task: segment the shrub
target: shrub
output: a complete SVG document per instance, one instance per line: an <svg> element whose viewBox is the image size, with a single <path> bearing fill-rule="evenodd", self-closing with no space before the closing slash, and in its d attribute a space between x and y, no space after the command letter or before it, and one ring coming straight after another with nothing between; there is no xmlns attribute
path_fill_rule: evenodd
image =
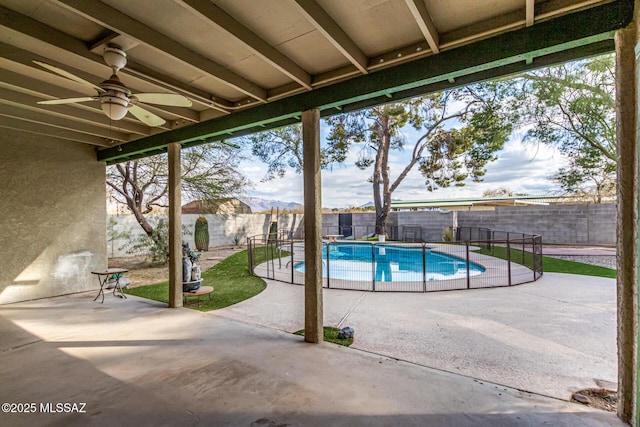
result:
<svg viewBox="0 0 640 427"><path fill-rule="evenodd" d="M162 218L155 224L152 236L145 234L141 234L130 240L126 248L127 254L137 254L142 253L149 257L152 263L166 264L169 259L169 241L168 222ZM183 224L182 229L183 235L191 235L191 231Z"/></svg>
<svg viewBox="0 0 640 427"><path fill-rule="evenodd" d="M447 227L443 230L442 235L442 240L445 242L453 242L454 240L454 235L453 230L449 227Z"/></svg>

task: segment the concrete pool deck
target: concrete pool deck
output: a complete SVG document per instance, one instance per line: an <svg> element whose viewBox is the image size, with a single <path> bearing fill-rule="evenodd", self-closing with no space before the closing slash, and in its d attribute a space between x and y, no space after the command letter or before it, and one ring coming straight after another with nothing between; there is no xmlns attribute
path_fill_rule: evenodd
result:
<svg viewBox="0 0 640 427"><path fill-rule="evenodd" d="M104 305L92 301L95 292L79 294L0 306L0 354L0 400L4 403L35 403L36 413L0 413L0 423L13 426L65 425L126 426L166 425L267 426L464 426L624 426L615 414L489 382L364 351L326 343L318 345L303 343L302 338L277 329L295 329L302 322L299 286L270 282L266 291L252 299L220 311L204 313L184 308L168 310L164 304L130 296L125 300L107 295ZM511 308L525 318L503 326L491 313L498 310L489 295L498 289L441 293L396 295L404 298L386 303L376 299L392 295L346 291L325 291L325 324L340 322L344 316L356 330L356 345L369 346L377 339L372 330L394 331L395 343L406 341L422 352L417 333L437 335L440 353L455 351L441 330L420 331L428 314L447 313L449 307L466 306L466 321L455 321L455 332L466 335L465 328L475 331L485 342L485 351L507 342L515 350L527 348L530 342L541 356L548 352L564 368L581 367L579 339L587 339L585 331L595 325L580 323L584 317L579 312L594 313L608 312L608 301L594 301L600 293L595 282L574 296L576 281L570 286L561 286L552 297L528 285L504 289L527 297L516 297ZM540 328L558 334L540 334L536 341L529 333L526 317L538 318L531 305L517 308L515 303L528 299L555 306L566 304L565 319L577 337L561 344L564 334L540 318ZM45 412L48 403L84 404L80 413ZM398 327L394 322L412 319L411 326ZM478 304L461 304L459 299L472 297ZM546 370L548 362L543 362L531 375ZM402 303L403 313L389 314ZM467 348L480 351L471 340ZM455 356L460 359L470 357L468 353ZM445 319L456 320L454 312Z"/></svg>
<svg viewBox="0 0 640 427"><path fill-rule="evenodd" d="M350 326L356 330L354 348L434 368L566 400L578 389L595 387L616 388L617 372L616 321L616 279L553 273L546 273L536 282L510 287L426 293L370 292L330 289L324 289L324 325L337 327ZM267 289L254 298L216 312L225 317L288 332L304 328L304 286L268 281Z"/></svg>

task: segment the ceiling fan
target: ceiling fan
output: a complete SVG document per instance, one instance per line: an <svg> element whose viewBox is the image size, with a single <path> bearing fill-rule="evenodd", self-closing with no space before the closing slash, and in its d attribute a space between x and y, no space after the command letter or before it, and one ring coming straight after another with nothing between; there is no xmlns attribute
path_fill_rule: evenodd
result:
<svg viewBox="0 0 640 427"><path fill-rule="evenodd" d="M134 94L118 79L117 72L126 65L126 54L119 46L110 44L105 49L103 56L105 63L114 70L112 76L98 85L94 84L60 68L38 61L33 62L46 69L83 85L97 90L97 96L38 101L38 104L53 105L85 102L100 100L103 112L112 120L121 120L129 112L136 118L149 126L156 127L166 123L164 119L137 105L138 102L168 106L191 107L191 101L182 95L171 93L140 93Z"/></svg>

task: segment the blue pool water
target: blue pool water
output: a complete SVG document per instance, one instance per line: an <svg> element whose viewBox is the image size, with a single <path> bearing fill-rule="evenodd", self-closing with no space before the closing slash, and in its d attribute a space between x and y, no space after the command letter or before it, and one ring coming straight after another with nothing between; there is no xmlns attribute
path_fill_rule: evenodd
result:
<svg viewBox="0 0 640 427"><path fill-rule="evenodd" d="M375 277L375 281L394 282L422 282L424 273L426 280L444 280L467 277L467 265L464 259L432 250L428 248L424 251L422 247L405 247L390 245L379 245L348 243L333 243L328 246L323 246L323 276L338 279L360 281L371 281ZM477 275L485 271L483 267L474 263L469 263L469 276ZM295 266L295 271L304 272L304 262ZM423 273L423 263L426 269Z"/></svg>

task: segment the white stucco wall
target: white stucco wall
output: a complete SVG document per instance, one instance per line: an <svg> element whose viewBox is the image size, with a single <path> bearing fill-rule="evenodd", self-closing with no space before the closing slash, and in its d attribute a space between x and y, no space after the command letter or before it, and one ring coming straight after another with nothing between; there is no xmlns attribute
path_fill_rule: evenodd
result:
<svg viewBox="0 0 640 427"><path fill-rule="evenodd" d="M0 304L66 294L98 288L98 281L90 272L95 269L106 268L106 215L105 164L96 161L95 149L88 145L49 139L3 129L0 135L0 264Z"/></svg>
<svg viewBox="0 0 640 427"><path fill-rule="evenodd" d="M236 237L240 245L244 246L248 237L267 234L272 221L276 221L276 215L262 214L244 214L222 215L205 214L201 216L207 217L210 239L209 247L227 246L236 244ZM109 215L110 218L116 221L115 232L129 232L132 240L145 233L132 215ZM279 233L292 231L297 238L301 238L303 214L282 214L277 216ZM130 256L127 252L128 239L116 239L108 242L108 257L114 257ZM191 235L183 235L183 240L189 243L191 248L195 248L194 237L195 222L200 215L194 214L182 214L182 223L191 233ZM168 220L166 215L148 215L149 221L154 224L161 218Z"/></svg>

